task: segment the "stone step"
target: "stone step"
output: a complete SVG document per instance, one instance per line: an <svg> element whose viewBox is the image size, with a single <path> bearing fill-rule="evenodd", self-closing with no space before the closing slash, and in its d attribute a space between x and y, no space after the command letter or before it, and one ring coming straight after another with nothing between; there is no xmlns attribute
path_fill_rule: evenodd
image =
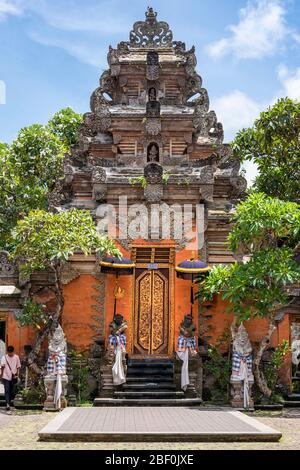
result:
<svg viewBox="0 0 300 470"><path fill-rule="evenodd" d="M169 376L173 377L173 368L160 369L151 367L147 368L134 368L128 367L127 374L127 376L135 376L133 375L143 376L147 375L154 376L165 376L163 377Z"/></svg>
<svg viewBox="0 0 300 470"><path fill-rule="evenodd" d="M293 393L289 395L288 394L287 401L300 401L300 393Z"/></svg>
<svg viewBox="0 0 300 470"><path fill-rule="evenodd" d="M117 398L126 398L131 399L129 398L137 399L154 398L152 399L159 398L177 398L184 397L184 392L180 391L181 392L171 391L162 391L158 390L160 391L124 391L126 392L119 391L115 391L113 395Z"/></svg>
<svg viewBox="0 0 300 470"><path fill-rule="evenodd" d="M129 359L128 362L128 366L131 367L164 367L162 368L169 367L173 367L173 362L168 360L169 361L156 360L135 360Z"/></svg>
<svg viewBox="0 0 300 470"><path fill-rule="evenodd" d="M135 364L128 364L128 370L143 369L159 369L162 371L167 371L165 370L172 372L173 370L173 365L171 364L162 364L156 363L158 364L149 363L141 364L143 363L139 363Z"/></svg>
<svg viewBox="0 0 300 470"><path fill-rule="evenodd" d="M295 407L300 408L300 401L296 401L290 400L292 401L285 401L284 404L285 407Z"/></svg>
<svg viewBox="0 0 300 470"><path fill-rule="evenodd" d="M151 376L133 376L131 377L127 375L126 379L126 383L149 383L151 380L151 383L162 383L167 385L169 384L173 384L173 379L172 377L155 375Z"/></svg>
<svg viewBox="0 0 300 470"><path fill-rule="evenodd" d="M122 387L123 390L130 391L134 391L153 390L157 390L157 389L166 391L169 390L174 390L176 387L174 383L164 383L150 382L146 382L144 383L140 383L124 384Z"/></svg>
<svg viewBox="0 0 300 470"><path fill-rule="evenodd" d="M292 376L292 381L296 381L294 382L300 381L300 376L294 376L293 378Z"/></svg>
<svg viewBox="0 0 300 470"><path fill-rule="evenodd" d="M193 407L198 407L202 404L202 400L198 398L192 398L170 399L166 398L156 399L126 399L104 398L95 398L94 402L94 406L156 406L170 406Z"/></svg>

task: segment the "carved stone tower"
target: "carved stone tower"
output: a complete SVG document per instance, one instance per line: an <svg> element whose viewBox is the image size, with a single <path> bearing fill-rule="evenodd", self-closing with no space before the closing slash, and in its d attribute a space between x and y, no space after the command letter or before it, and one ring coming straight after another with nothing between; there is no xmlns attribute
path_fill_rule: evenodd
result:
<svg viewBox="0 0 300 470"><path fill-rule="evenodd" d="M91 112L86 113L80 129L78 145L74 146L65 163L65 180L60 191L61 203L65 208L72 207L90 209L95 218L95 224L101 219L102 209L108 204L115 209L115 231L113 235L125 255L137 263L134 275L121 281L125 294L120 304L121 313L128 322L128 353L135 355L172 355L181 322L189 309L189 285L174 276L174 268L177 263L193 255L210 264L221 262L229 263L234 260L225 243L229 228L229 211L246 186L244 178L239 175L239 163L231 159L229 147L223 143L223 128L214 111L209 110L208 94L196 69L195 47L187 50L183 42L173 40L173 34L166 22L160 22L152 8L147 9L145 21L135 22L128 42L120 42L116 49L109 47L108 58L109 68L101 74L100 85L91 95ZM184 213L183 207L190 208L190 229L195 230L200 217L204 232L196 241L196 248L192 249L187 236L175 237L174 227L177 211ZM168 233L165 222L158 217L156 225L148 212L140 218L138 234L130 226L138 207L142 213L151 206L161 209L168 207L173 224ZM108 324L112 319L113 281L105 279L105 315L103 337L107 339ZM197 325L198 312L195 304L194 319ZM200 204L203 212L196 211ZM126 222L124 229L124 210Z"/></svg>

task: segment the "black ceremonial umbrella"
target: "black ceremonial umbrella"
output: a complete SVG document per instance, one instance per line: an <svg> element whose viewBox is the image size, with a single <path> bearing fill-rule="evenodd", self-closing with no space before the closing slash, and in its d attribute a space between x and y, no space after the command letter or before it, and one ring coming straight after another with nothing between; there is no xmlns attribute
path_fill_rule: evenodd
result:
<svg viewBox="0 0 300 470"><path fill-rule="evenodd" d="M107 257L100 261L100 266L101 272L108 274L116 274L116 284L114 298L115 296L114 305L114 318L116 315L117 298L120 298L120 292L118 293L119 288L118 283L118 279L119 275L132 275L135 264L129 258Z"/></svg>
<svg viewBox="0 0 300 470"><path fill-rule="evenodd" d="M209 272L210 268L208 264L196 259L192 258L184 261L179 264L175 267L177 277L180 278L191 281L191 296L190 300L191 304L191 316L192 314L193 307L194 301L194 294L193 289L194 281L197 276L202 274L205 275Z"/></svg>

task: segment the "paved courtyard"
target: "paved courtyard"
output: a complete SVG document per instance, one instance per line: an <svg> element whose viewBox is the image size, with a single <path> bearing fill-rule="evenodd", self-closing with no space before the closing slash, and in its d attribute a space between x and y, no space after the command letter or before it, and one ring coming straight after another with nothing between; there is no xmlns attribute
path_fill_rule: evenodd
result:
<svg viewBox="0 0 300 470"><path fill-rule="evenodd" d="M238 411L226 408L215 409L162 406L111 406L113 407L68 408L64 410L44 428L39 433L40 439L44 441L76 441L118 442L123 441L156 442L167 441L178 442L245 441L278 441L281 437L281 433L265 425L256 419Z"/></svg>
<svg viewBox="0 0 300 470"><path fill-rule="evenodd" d="M262 450L266 449L287 450L300 450L300 409L285 409L282 414L276 413L264 413L258 412L251 414L262 423L282 433L282 439L278 442L237 442L233 443L179 442L151 442L147 443L139 442L134 443L126 442L104 442L100 443L86 442L42 442L38 441L38 432L50 422L59 413L13 411L11 415L7 415L5 411L0 408L0 449L16 449L20 450L25 449L95 449L118 450L132 450L136 449L155 450L185 450L209 449L213 450L224 449L245 449Z"/></svg>

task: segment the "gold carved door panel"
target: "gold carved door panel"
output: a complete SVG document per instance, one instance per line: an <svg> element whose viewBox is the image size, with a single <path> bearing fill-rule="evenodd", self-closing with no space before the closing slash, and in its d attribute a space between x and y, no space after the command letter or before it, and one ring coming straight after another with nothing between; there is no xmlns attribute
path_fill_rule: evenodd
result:
<svg viewBox="0 0 300 470"><path fill-rule="evenodd" d="M134 333L134 354L153 355L166 354L168 350L169 312L169 269L146 270L141 268L137 268L135 280L135 310Z"/></svg>

